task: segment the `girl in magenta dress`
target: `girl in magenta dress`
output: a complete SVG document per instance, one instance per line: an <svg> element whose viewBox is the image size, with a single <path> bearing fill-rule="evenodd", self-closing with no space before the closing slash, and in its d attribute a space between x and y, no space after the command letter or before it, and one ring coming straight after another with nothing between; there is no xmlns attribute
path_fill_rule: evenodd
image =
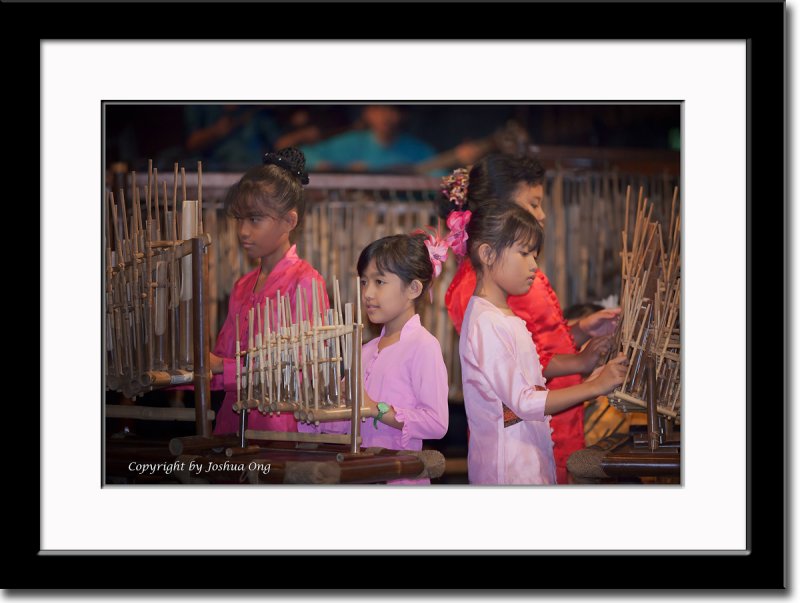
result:
<svg viewBox="0 0 800 603"><path fill-rule="evenodd" d="M235 359L236 321L238 315L240 341L247 342L249 313L251 308L263 307L268 297L276 302L278 292L289 299L293 319L297 319L297 285L303 288L309 316L311 312L313 280L323 308L329 307L324 279L312 266L297 255L296 246L290 243L290 235L303 219L305 205L302 185L308 183L303 153L291 148L264 155L264 165L251 169L229 190L226 201L229 213L237 222L239 241L249 258L260 258L260 265L235 283L230 297L227 317L220 331L211 356L212 388L225 390L225 397L216 418L214 434L238 433L240 416L232 409L236 399L236 363ZM270 417L252 409L248 417L248 429L297 432L297 423L290 412ZM277 310L270 319L277 321Z"/></svg>
<svg viewBox="0 0 800 603"><path fill-rule="evenodd" d="M529 212L515 205L495 205L481 206L473 212L467 228L467 251L477 276L476 286L465 310L459 343L464 401L470 433L468 456L468 473L471 484L556 484L556 468L550 422L552 414L580 404L585 400L610 392L624 380L627 362L623 353L611 360L592 380L556 390L548 390L537 350L524 321L509 308L509 296L526 294L533 284L538 269L536 259L544 237L541 226Z"/></svg>
<svg viewBox="0 0 800 603"><path fill-rule="evenodd" d="M448 426L448 379L440 344L437 339L422 326L416 308L427 296L433 277L439 275L447 247L433 235L390 235L373 242L361 252L357 266L361 282L362 304L371 323L383 325L380 336L362 345L362 372L365 396L364 405L372 409L371 415L361 426L362 448L379 447L395 450L421 451L424 439L440 439L446 434ZM347 420L320 424L322 432L349 433L350 424ZM390 484L430 484L429 478L413 480L393 480Z"/></svg>

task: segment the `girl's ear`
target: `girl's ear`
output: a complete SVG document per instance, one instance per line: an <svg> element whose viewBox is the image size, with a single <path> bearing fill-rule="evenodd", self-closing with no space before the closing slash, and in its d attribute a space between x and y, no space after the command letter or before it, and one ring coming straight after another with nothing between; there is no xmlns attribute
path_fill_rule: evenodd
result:
<svg viewBox="0 0 800 603"><path fill-rule="evenodd" d="M489 267L494 263L495 257L495 253L488 243L482 243L478 249L478 254L482 264Z"/></svg>
<svg viewBox="0 0 800 603"><path fill-rule="evenodd" d="M422 294L423 288L422 282L415 278L407 287L407 291L409 299L413 300L417 298Z"/></svg>
<svg viewBox="0 0 800 603"><path fill-rule="evenodd" d="M298 224L298 214L296 210L292 209L283 216L282 220L284 221L287 228L287 232L290 232L296 228Z"/></svg>

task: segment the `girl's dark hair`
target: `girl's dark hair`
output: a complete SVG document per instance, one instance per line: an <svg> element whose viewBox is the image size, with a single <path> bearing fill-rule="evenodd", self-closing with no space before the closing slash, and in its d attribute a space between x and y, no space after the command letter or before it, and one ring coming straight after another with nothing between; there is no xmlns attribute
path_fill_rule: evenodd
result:
<svg viewBox="0 0 800 603"><path fill-rule="evenodd" d="M495 152L486 155L474 164L469 171L469 179L466 203L458 209L444 194L439 205L439 213L442 218L446 218L455 209L475 211L479 206L489 203L509 204L513 202L512 196L521 183L532 185L544 185L545 170L537 158L526 156L521 157Z"/></svg>
<svg viewBox="0 0 800 603"><path fill-rule="evenodd" d="M298 215L298 227L301 223L305 212L305 200L302 184L309 182L305 170L305 159L302 152L292 147L264 155L264 165L252 168L245 173L238 182L229 189L226 195L225 204L229 215L240 218L267 215L279 218L294 209Z"/></svg>
<svg viewBox="0 0 800 603"><path fill-rule="evenodd" d="M467 250L470 260L477 273L481 274L482 266L478 252L480 245L485 243L494 251L496 260L500 258L505 251L517 243L533 252L538 253L541 249L544 237L544 232L538 221L526 210L514 204L509 205L486 203L472 210L472 215L466 230L468 235Z"/></svg>
<svg viewBox="0 0 800 603"><path fill-rule="evenodd" d="M429 253L425 242L428 236L422 233L407 235L403 234L385 237L372 242L362 250L358 260L357 267L359 277L363 275L371 260L375 260L376 267L380 273L391 273L397 275L407 287L415 279L420 281L423 286L422 294L427 291L431 284L434 272ZM420 295L417 301L424 297Z"/></svg>

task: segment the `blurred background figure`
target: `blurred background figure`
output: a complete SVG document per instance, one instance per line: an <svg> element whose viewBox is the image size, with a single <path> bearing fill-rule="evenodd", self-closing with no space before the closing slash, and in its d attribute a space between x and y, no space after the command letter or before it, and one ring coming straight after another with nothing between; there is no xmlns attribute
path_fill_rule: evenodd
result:
<svg viewBox="0 0 800 603"><path fill-rule="evenodd" d="M398 172L436 155L434 148L427 143L401 130L404 115L399 107L388 105L368 105L362 109L360 118L355 124L353 130L329 138L320 142L300 147L306 157L308 171ZM444 175L444 170L434 170L432 175Z"/></svg>
<svg viewBox="0 0 800 603"><path fill-rule="evenodd" d="M185 142L186 158L191 163L201 159L205 169L219 171L237 171L245 169L256 163L264 154L272 149L281 134L281 129L268 107L255 105L188 105L185 109L185 123L188 135Z"/></svg>

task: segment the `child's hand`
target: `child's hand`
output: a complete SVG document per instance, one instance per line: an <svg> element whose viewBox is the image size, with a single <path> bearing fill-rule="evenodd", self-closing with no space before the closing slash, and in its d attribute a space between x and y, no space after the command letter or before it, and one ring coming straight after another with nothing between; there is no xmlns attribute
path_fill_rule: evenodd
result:
<svg viewBox="0 0 800 603"><path fill-rule="evenodd" d="M618 322L622 309L618 307L613 309L606 309L598 311L580 320L578 325L582 331L591 337L603 336L613 334Z"/></svg>
<svg viewBox="0 0 800 603"><path fill-rule="evenodd" d="M623 353L619 353L618 355L607 363L594 381L597 385L598 395L606 394L611 392L623 383L627 372L628 361L626 357Z"/></svg>
<svg viewBox="0 0 800 603"><path fill-rule="evenodd" d="M362 407L370 408L370 417L374 418L378 416L377 402L371 399L365 388L363 389L364 397Z"/></svg>
<svg viewBox="0 0 800 603"><path fill-rule="evenodd" d="M224 369L223 368L223 359L220 357L212 353L209 354L210 362L209 361L212 375L217 374L222 374Z"/></svg>
<svg viewBox="0 0 800 603"><path fill-rule="evenodd" d="M591 373L603 357L607 354L611 344L611 336L605 336L601 337L594 337L587 343L582 351L577 355L581 360L583 368L581 372L583 375Z"/></svg>

